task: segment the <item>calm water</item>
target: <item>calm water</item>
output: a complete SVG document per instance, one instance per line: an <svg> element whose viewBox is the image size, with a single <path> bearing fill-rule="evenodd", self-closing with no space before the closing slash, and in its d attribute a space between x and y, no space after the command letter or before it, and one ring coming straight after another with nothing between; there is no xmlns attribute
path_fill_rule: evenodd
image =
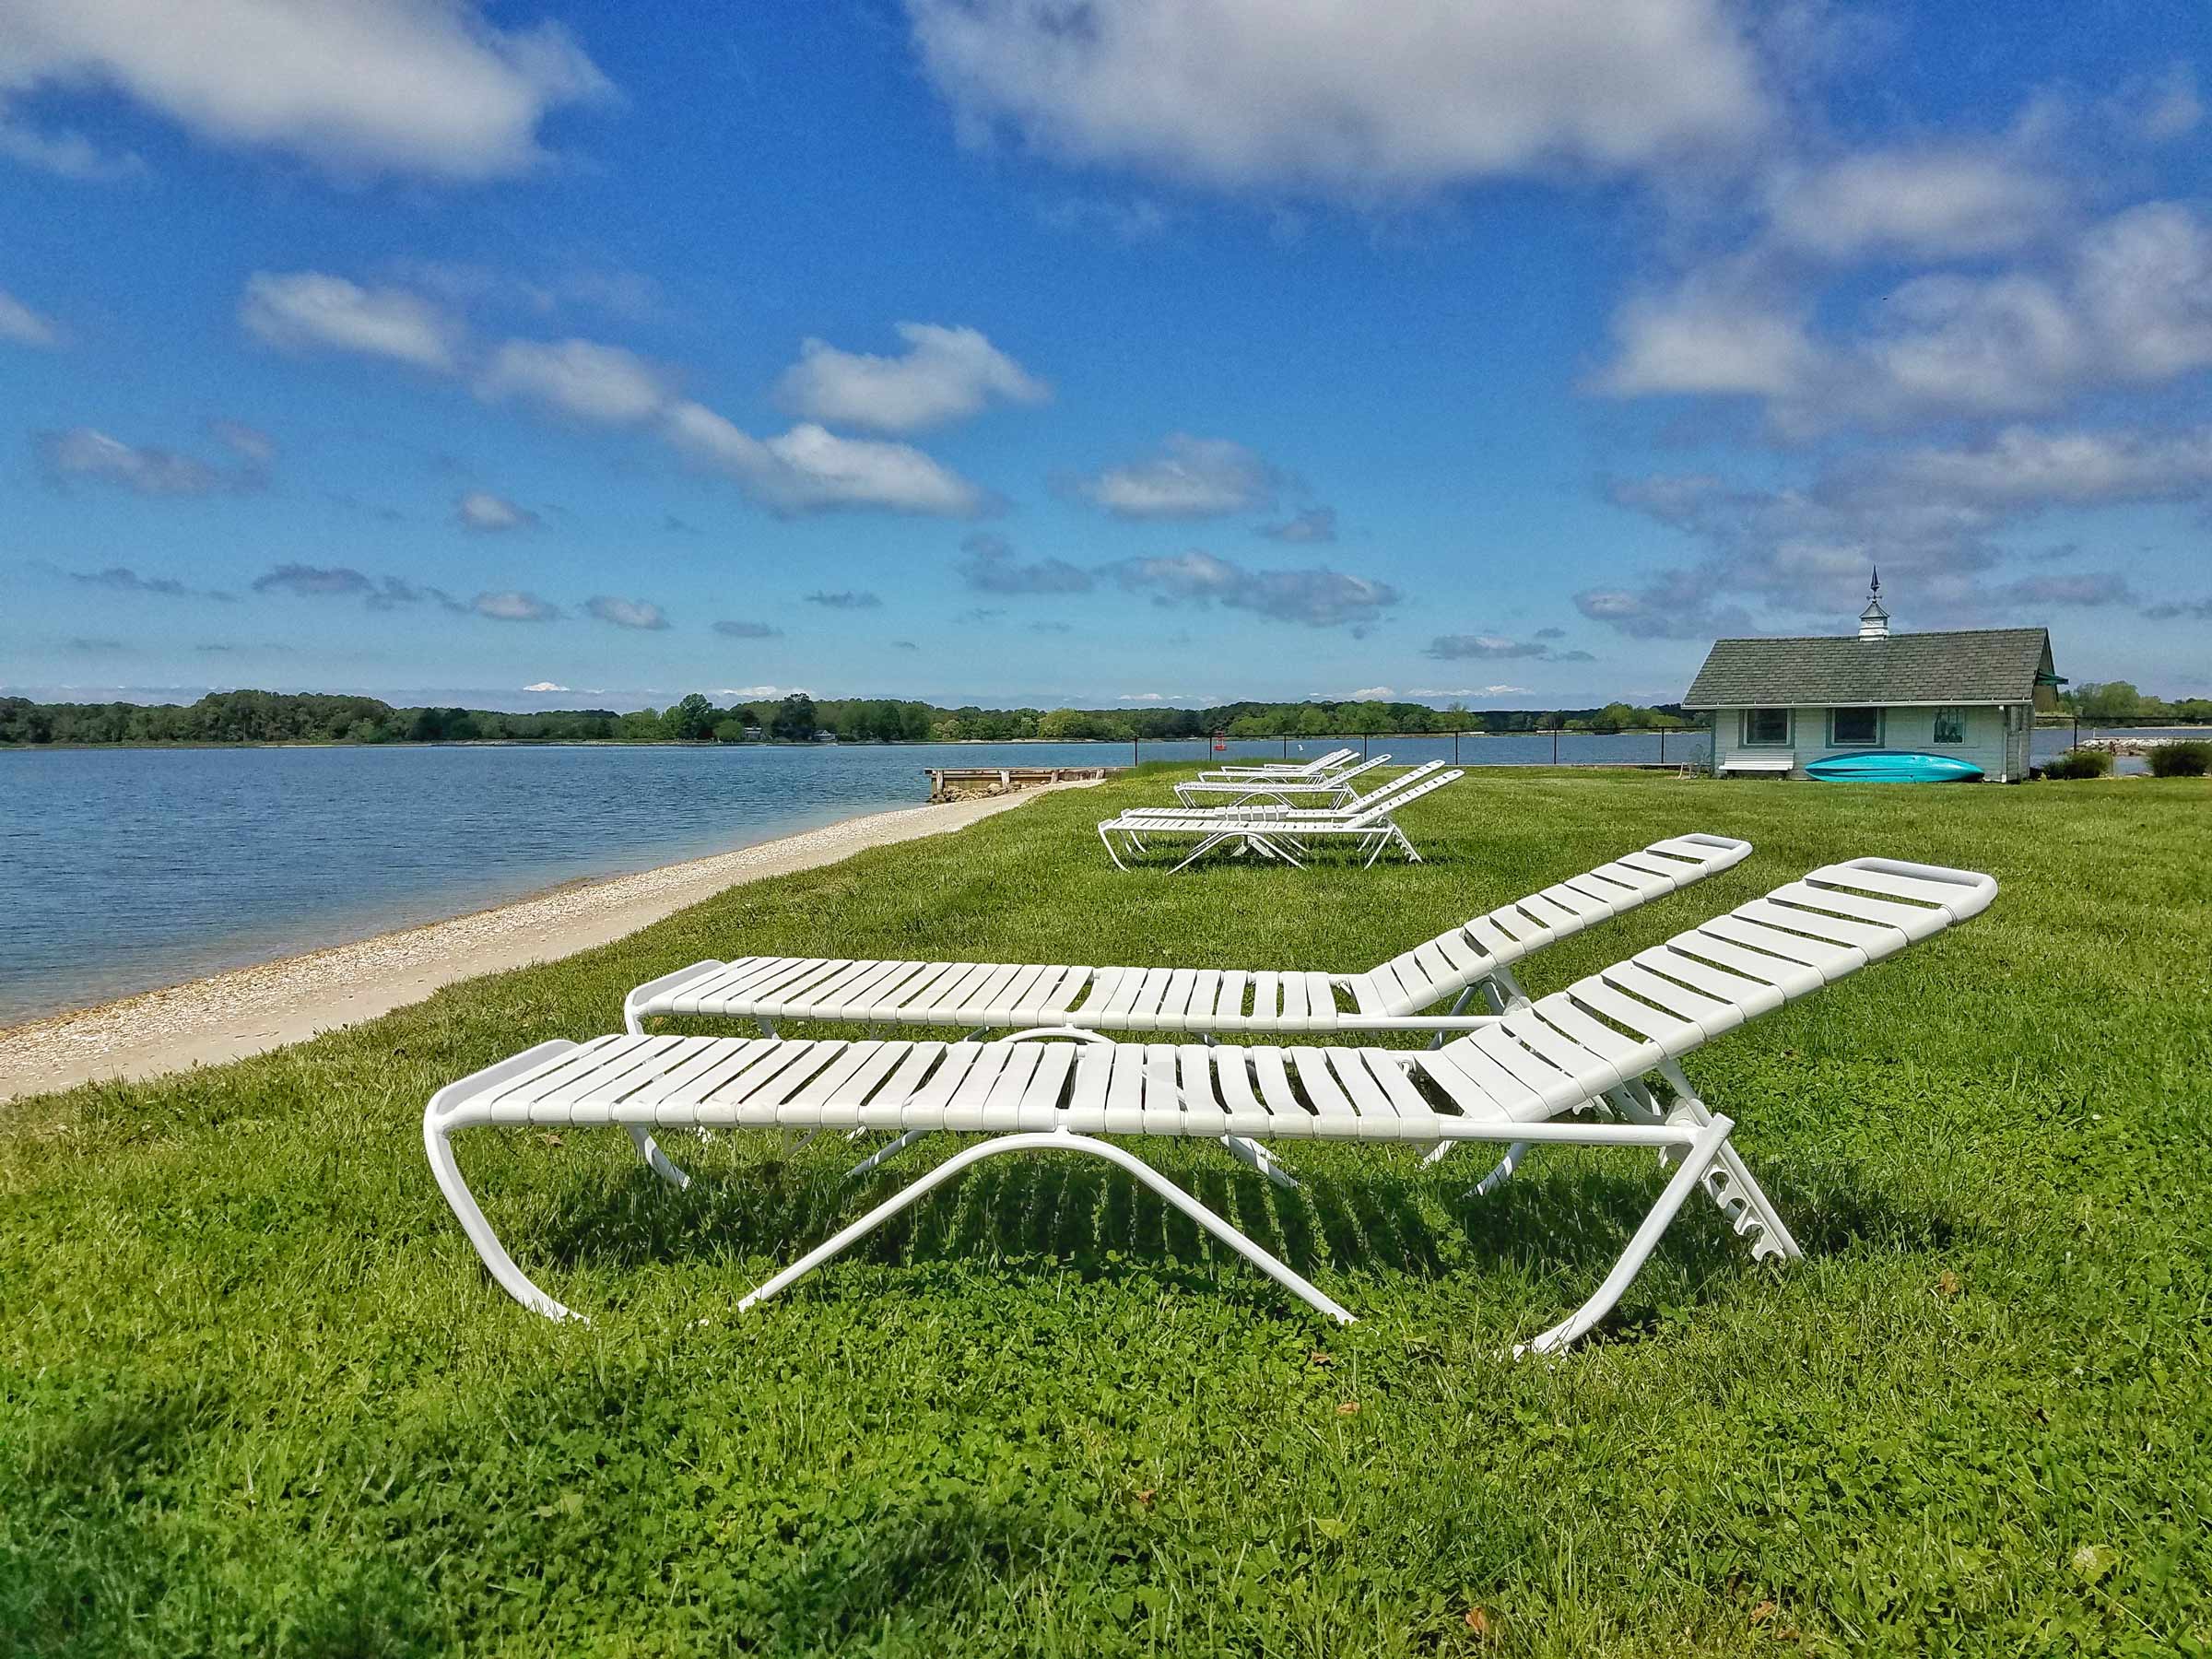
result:
<svg viewBox="0 0 2212 1659"><path fill-rule="evenodd" d="M756 843L860 813L921 803L924 767L1125 763L1126 745L416 747L0 750L0 1024L460 912L581 877L628 872ZM1559 759L1583 762L1657 759L1656 736L1560 737ZM1551 737L1464 738L1462 764L1525 764L1552 759ZM1394 738L1373 746L1408 762L1453 757L1450 738ZM1145 759L1202 759L1204 744L1145 744ZM1668 735L1667 760L1703 757L1701 735ZM1282 758L1280 742L1230 744L1228 758ZM1344 740L1291 743L1290 758L1322 753ZM2067 734L2038 733L2038 757L2064 748Z"/></svg>

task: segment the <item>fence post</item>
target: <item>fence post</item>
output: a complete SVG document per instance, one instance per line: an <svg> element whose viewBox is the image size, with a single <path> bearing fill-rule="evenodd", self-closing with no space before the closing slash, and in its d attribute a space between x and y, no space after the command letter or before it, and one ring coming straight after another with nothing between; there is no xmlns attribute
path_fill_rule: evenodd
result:
<svg viewBox="0 0 2212 1659"><path fill-rule="evenodd" d="M1368 747L1371 735L1362 733L1362 760L1368 758Z"/></svg>
<svg viewBox="0 0 2212 1659"><path fill-rule="evenodd" d="M1552 765L1557 766L1559 762L1559 726L1556 721L1552 730Z"/></svg>
<svg viewBox="0 0 2212 1659"><path fill-rule="evenodd" d="M1455 725L1453 735L1453 764L1456 767L1460 761L1459 744L1460 734L1459 730Z"/></svg>
<svg viewBox="0 0 2212 1659"><path fill-rule="evenodd" d="M1664 768L1665 758L1665 748L1666 733L1665 726L1658 729L1659 763Z"/></svg>
<svg viewBox="0 0 2212 1659"><path fill-rule="evenodd" d="M1132 763L1133 767L1139 765L1138 753L1138 738L1133 735L1132 742Z"/></svg>

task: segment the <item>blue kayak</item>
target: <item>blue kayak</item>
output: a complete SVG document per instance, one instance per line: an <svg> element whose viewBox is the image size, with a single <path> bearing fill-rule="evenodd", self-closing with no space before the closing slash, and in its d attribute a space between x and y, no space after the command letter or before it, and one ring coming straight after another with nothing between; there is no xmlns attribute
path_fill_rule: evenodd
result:
<svg viewBox="0 0 2212 1659"><path fill-rule="evenodd" d="M1806 765L1806 775L1818 781L1878 782L1941 782L1978 781L1984 776L1981 768L1950 757L1912 752L1877 751L1832 755Z"/></svg>

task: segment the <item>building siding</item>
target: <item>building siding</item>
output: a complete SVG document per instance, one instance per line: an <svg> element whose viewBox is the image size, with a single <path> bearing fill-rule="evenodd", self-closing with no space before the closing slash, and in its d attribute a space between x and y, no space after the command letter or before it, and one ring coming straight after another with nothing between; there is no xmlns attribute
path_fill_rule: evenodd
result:
<svg viewBox="0 0 2212 1659"><path fill-rule="evenodd" d="M1936 709L1924 707L1885 707L1879 742L1870 746L1832 746L1829 741L1829 709L1818 705L1794 708L1790 746L1783 748L1742 744L1742 709L1715 709L1713 753L1716 768L1724 771L1738 760L1767 761L1788 758L1794 776L1802 776L1804 766L1830 755L1860 752L1872 748L1932 753L1958 759L1980 768L1989 781L2018 782L2027 777L2030 720L2023 714L2008 717L2006 706L1967 706L1963 744L1937 746L1933 739Z"/></svg>

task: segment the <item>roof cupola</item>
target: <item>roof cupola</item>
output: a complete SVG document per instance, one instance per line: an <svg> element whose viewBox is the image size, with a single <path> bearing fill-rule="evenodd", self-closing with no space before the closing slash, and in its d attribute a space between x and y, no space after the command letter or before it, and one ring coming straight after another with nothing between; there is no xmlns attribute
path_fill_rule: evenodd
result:
<svg viewBox="0 0 2212 1659"><path fill-rule="evenodd" d="M1862 640L1888 638L1889 615L1880 603L1878 566L1873 571L1868 603L1861 614L1858 637Z"/></svg>

